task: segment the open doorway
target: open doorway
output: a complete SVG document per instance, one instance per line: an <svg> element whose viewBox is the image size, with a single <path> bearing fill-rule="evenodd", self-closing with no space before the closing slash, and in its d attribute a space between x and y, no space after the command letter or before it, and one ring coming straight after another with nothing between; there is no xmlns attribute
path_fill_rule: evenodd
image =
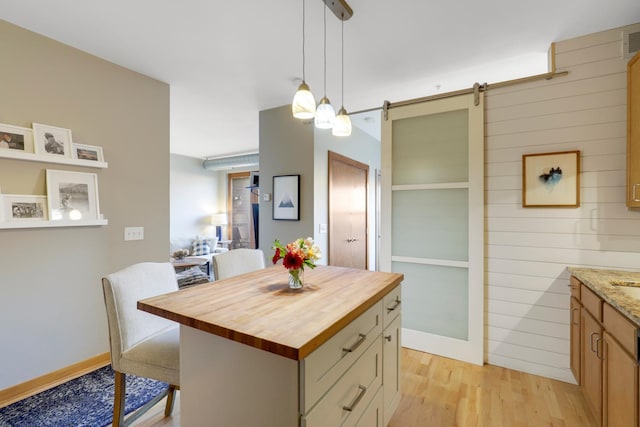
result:
<svg viewBox="0 0 640 427"><path fill-rule="evenodd" d="M250 172L228 173L228 193L227 207L229 223L227 231L228 246L230 249L247 248L254 249L258 247L259 237L258 221L259 217L259 200L257 188L251 181L253 175Z"/></svg>

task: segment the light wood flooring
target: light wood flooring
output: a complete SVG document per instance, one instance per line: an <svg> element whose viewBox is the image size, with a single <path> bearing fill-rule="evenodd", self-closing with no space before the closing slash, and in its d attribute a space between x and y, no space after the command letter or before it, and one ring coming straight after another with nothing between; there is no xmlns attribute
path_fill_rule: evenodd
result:
<svg viewBox="0 0 640 427"><path fill-rule="evenodd" d="M491 426L499 427L540 426L591 427L596 425L578 386L490 365L478 366L408 349L402 349L402 400L388 427L408 427ZM163 426L180 427L179 414L179 393L173 417L163 418L164 400L133 425L140 427Z"/></svg>

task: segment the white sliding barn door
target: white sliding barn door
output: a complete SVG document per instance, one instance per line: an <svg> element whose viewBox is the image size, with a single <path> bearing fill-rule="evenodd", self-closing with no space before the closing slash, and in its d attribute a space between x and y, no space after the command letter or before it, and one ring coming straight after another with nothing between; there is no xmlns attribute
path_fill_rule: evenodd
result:
<svg viewBox="0 0 640 427"><path fill-rule="evenodd" d="M483 283L484 191L483 178L484 153L483 144L484 136L483 95L479 93L479 104L475 105L473 94L454 97L389 109L388 118L382 125L382 203L380 268L384 271L402 272L406 278L403 283L402 346L477 364L483 364L484 298Z"/></svg>

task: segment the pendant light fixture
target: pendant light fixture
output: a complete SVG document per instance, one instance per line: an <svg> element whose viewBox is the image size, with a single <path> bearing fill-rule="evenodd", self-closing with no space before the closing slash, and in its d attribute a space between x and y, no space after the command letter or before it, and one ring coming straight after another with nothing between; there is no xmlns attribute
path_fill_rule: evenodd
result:
<svg viewBox="0 0 640 427"><path fill-rule="evenodd" d="M315 127L322 129L330 129L333 127L335 118L335 111L326 95L326 13L327 7L325 3L324 10L323 26L324 28L324 76L323 96L317 107L315 117Z"/></svg>
<svg viewBox="0 0 640 427"><path fill-rule="evenodd" d="M303 0L302 5L303 16L302 23L302 72L303 76L302 81L293 99L292 106L292 113L295 118L304 119L310 119L314 117L316 110L316 103L314 97L305 81L305 0Z"/></svg>
<svg viewBox="0 0 640 427"><path fill-rule="evenodd" d="M341 18L341 57L341 102L342 104L337 116L335 118L334 125L332 129L332 135L337 136L351 136L352 125L349 117L344 107L344 21L345 17L342 13Z"/></svg>

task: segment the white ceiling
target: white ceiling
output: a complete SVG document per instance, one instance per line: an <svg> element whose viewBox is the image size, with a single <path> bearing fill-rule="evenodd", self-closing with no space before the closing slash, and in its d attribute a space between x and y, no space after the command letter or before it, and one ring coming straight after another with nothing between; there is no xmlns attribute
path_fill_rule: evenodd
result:
<svg viewBox="0 0 640 427"><path fill-rule="evenodd" d="M0 0L0 18L167 83L171 85L171 152L194 157L202 157L258 150L258 111L289 104L302 75L302 0L248 1L190 0L114 0L99 2L75 0ZM492 82L546 72L546 54L551 42L640 22L640 3L636 0L545 0L529 1L507 0L347 0L355 15L344 24L345 52L345 71L344 106L350 112L381 106L384 100L396 101L469 87L475 82ZM323 0L307 0L306 79L318 100L322 95L322 28ZM327 18L327 94L336 108L340 107L340 21L328 11ZM378 114L368 114L367 125L375 127Z"/></svg>

